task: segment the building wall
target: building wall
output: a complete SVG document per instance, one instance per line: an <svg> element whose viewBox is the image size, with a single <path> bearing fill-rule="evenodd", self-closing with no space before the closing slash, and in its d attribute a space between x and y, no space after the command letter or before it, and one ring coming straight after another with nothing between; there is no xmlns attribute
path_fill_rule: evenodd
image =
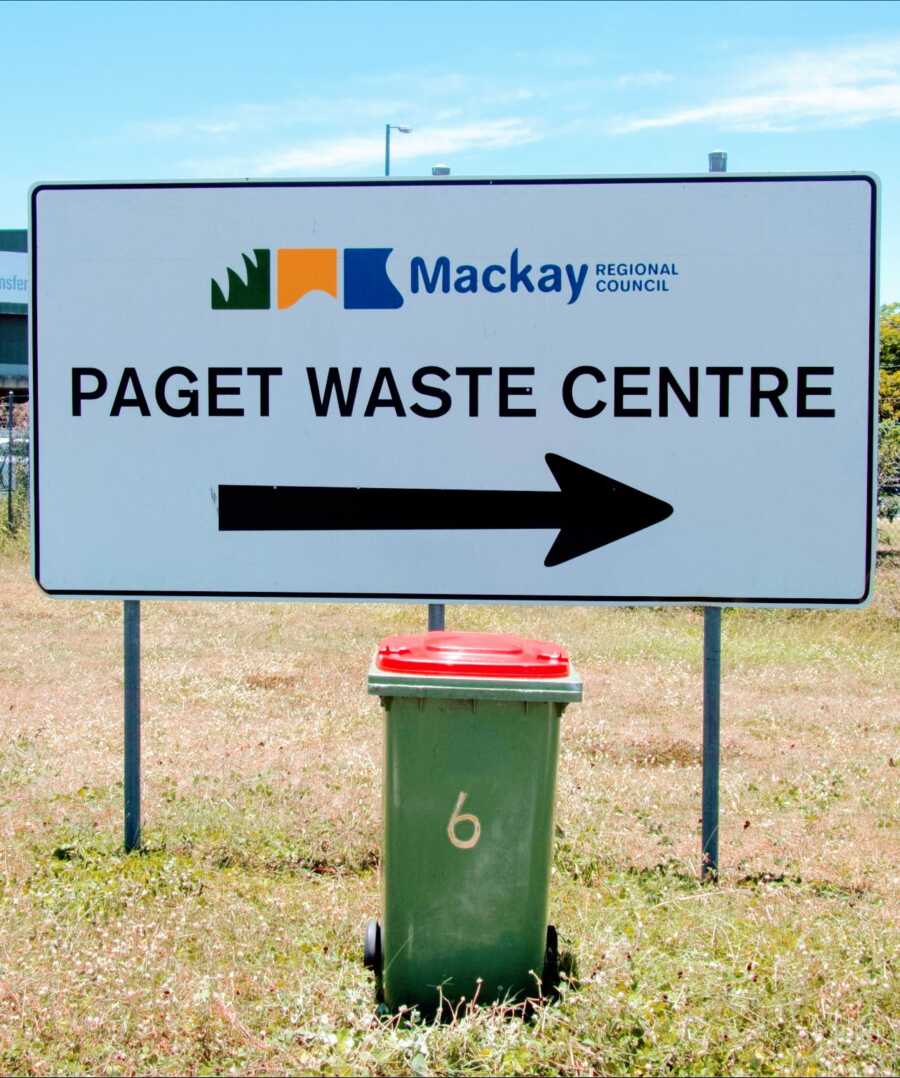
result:
<svg viewBox="0 0 900 1078"><path fill-rule="evenodd" d="M28 323L27 304L0 302L0 390L15 389L19 391L28 389ZM27 231L23 229L0 229L0 251L27 252Z"/></svg>

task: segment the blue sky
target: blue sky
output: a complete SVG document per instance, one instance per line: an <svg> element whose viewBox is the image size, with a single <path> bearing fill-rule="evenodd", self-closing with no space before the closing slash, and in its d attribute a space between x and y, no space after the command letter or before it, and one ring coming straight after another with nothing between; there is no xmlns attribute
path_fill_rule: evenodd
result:
<svg viewBox="0 0 900 1078"><path fill-rule="evenodd" d="M0 186L0 227L25 227L28 186L39 180L379 175L383 170L385 122L408 125L414 132L392 136L393 174L423 175L438 161L462 175L643 174L705 171L708 150L727 149L730 171L873 170L883 181L881 301L900 300L900 3L801 3L529 3L264 3L32 3L0 1L4 137Z"/></svg>

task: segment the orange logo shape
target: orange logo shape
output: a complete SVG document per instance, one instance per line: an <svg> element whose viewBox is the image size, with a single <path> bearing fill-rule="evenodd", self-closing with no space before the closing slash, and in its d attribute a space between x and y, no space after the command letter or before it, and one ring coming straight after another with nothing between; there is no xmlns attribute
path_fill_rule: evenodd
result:
<svg viewBox="0 0 900 1078"><path fill-rule="evenodd" d="M316 249L277 249L277 308L282 309L290 307L308 293L314 291L322 291L337 298L337 249L332 248Z"/></svg>

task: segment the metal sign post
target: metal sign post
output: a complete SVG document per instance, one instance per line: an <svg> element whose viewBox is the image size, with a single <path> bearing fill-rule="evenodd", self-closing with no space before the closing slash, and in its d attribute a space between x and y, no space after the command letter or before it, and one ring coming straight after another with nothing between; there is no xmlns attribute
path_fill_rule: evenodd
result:
<svg viewBox="0 0 900 1078"><path fill-rule="evenodd" d="M14 395L10 389L7 398L8 451L6 464L7 478L7 526L11 532L13 525L13 509L12 505L14 473L13 456L13 415Z"/></svg>
<svg viewBox="0 0 900 1078"><path fill-rule="evenodd" d="M720 730L721 642L721 607L704 606L704 669L701 850L701 878L714 880L718 877L719 821ZM709 153L709 172L725 172L727 168L727 154L721 150Z"/></svg>
<svg viewBox="0 0 900 1078"><path fill-rule="evenodd" d="M701 877L716 880L718 873L719 819L720 707L721 651L721 608L706 606L704 610L704 658L702 812Z"/></svg>
<svg viewBox="0 0 900 1078"><path fill-rule="evenodd" d="M445 629L445 604L432 603L428 605L428 631L441 631ZM437 165L432 168L432 176L437 177L449 176L450 172L449 167L442 165Z"/></svg>
<svg viewBox="0 0 900 1078"><path fill-rule="evenodd" d="M141 832L141 775L140 760L141 754L140 705L140 602L126 599L123 604L124 682L124 846L126 853L140 848Z"/></svg>

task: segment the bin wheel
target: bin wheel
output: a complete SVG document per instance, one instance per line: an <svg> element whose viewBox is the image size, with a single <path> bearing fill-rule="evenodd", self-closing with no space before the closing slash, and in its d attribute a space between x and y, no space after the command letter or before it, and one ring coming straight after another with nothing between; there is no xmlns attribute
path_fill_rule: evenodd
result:
<svg viewBox="0 0 900 1078"><path fill-rule="evenodd" d="M365 968L375 971L376 977L380 975L382 966L381 931L379 922L375 919L370 919L367 925L364 944L364 954L363 959Z"/></svg>
<svg viewBox="0 0 900 1078"><path fill-rule="evenodd" d="M550 923L547 927L546 954L546 959L552 959L557 965L559 960L558 939L558 933L556 927Z"/></svg>
<svg viewBox="0 0 900 1078"><path fill-rule="evenodd" d="M545 996L554 996L558 990L560 975L558 936L556 927L552 924L547 926L546 948L542 981L542 989Z"/></svg>

